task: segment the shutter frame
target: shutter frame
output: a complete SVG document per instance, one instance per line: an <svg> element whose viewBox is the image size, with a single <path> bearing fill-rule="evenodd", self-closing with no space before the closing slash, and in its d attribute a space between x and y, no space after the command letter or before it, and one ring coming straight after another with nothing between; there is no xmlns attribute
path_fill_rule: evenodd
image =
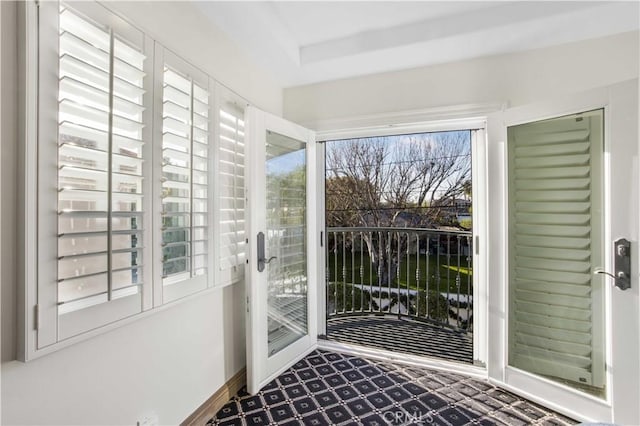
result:
<svg viewBox="0 0 640 426"><path fill-rule="evenodd" d="M248 102L222 85L217 84L217 102L215 116L216 135L215 166L216 173L215 194L216 205L215 210L215 219L217 236L216 241L216 286L227 286L244 280L246 255L245 206L246 202L244 165L245 151L244 128L245 112Z"/></svg>
<svg viewBox="0 0 640 426"><path fill-rule="evenodd" d="M535 373L597 387L604 387L604 302L602 278L592 273L603 261L603 138L603 109L580 114L508 127L509 245L509 365Z"/></svg>
<svg viewBox="0 0 640 426"><path fill-rule="evenodd" d="M212 276L211 253L212 204L210 200L212 141L213 91L209 76L156 42L155 47L155 81L154 100L156 123L154 138L157 142L154 147L154 195L155 202L154 224L155 248L157 252L154 256L155 273L154 302L156 306L173 301L205 289L210 285ZM184 259L191 267L183 273L165 277L163 251L171 245L163 245L163 218L184 218L178 221L187 227L188 239L183 244L189 251ZM188 210L180 214L163 214L163 190L172 185L177 191L188 191L189 202ZM181 109L188 113L188 123L182 125L181 130L190 132L182 136L174 132L167 132L171 126L181 126L173 117ZM186 186L177 181L167 186L167 173L186 173L189 177ZM164 154L180 161L187 162L187 167L167 165L163 160ZM201 275L195 275L196 261L201 267L196 269L207 271ZM193 255L192 248L202 249L205 253ZM187 93L181 90L186 88L187 81L193 93ZM205 149L208 156L202 158ZM207 115L203 115L205 106ZM193 219L198 218L197 224Z"/></svg>
<svg viewBox="0 0 640 426"><path fill-rule="evenodd" d="M39 91L38 190L38 205L48 207L38 212L38 277L37 287L40 320L35 346L37 350L141 312L146 304L142 296L150 296L142 272L149 241L144 225L151 226L146 217L149 211L149 188L143 181L149 170L136 158L148 158L149 149L144 146L150 132L142 124L148 122L148 70L149 58L145 48L149 42L144 34L96 3L82 3L71 7L54 2L40 5L39 50L39 86L58 89ZM97 70L90 58L118 58L122 49L134 52L124 44L135 46L142 67L136 71L140 88L135 102L117 98L121 86L100 85L85 72ZM130 218L142 227L130 231L115 225L111 231L106 224L112 202L114 221ZM93 206L99 211L67 212L67 208L78 202L91 208L91 200L99 200L101 204ZM89 115L104 120L97 131L86 127ZM134 201L137 213L116 212ZM103 61L101 74L110 80L111 68ZM113 294L113 303L102 301L106 294ZM135 136L135 140L117 136L118 132ZM76 61L75 69L65 68L68 61ZM129 65L119 64L119 70L131 71ZM97 269L93 259L101 259L102 267ZM103 283L106 276L112 276L111 285ZM113 101L113 127L109 117ZM111 31L119 41L112 45ZM113 167L106 161L113 157ZM111 54L113 45L119 46ZM42 135L56 135L54 139Z"/></svg>

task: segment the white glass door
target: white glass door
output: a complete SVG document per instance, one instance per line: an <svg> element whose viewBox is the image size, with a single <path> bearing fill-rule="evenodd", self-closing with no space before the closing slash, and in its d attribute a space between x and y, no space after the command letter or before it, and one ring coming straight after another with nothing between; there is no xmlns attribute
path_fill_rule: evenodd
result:
<svg viewBox="0 0 640 426"><path fill-rule="evenodd" d="M491 117L489 121L489 185L498 190L489 192L490 231L489 324L489 374L492 379L518 392L580 420L640 424L638 383L640 378L639 354L638 239L638 83L634 81L554 102L511 109ZM632 266L621 281L606 274L619 275L619 266L613 260L621 255L614 242L621 238L631 241L631 248L621 256ZM623 290L614 284L624 285L629 280L632 288Z"/></svg>
<svg viewBox="0 0 640 426"><path fill-rule="evenodd" d="M247 262L247 371L248 392L255 393L277 375L316 347L317 336L316 291L317 227L318 218L315 197L311 188L315 188L315 134L310 131L280 118L250 107L247 116L246 166L249 256Z"/></svg>

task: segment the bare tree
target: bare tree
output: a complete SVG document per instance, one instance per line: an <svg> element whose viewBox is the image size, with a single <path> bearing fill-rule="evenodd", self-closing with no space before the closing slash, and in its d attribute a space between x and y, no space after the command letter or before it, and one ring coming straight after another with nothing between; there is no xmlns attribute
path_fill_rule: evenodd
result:
<svg viewBox="0 0 640 426"><path fill-rule="evenodd" d="M391 138L369 138L338 141L327 143L327 226L404 227L433 227L446 222L456 198L464 194L471 176L470 146L468 132L445 132L439 133ZM377 271L380 284L384 285L393 281L407 243L403 241L400 233L375 233L364 235L370 259Z"/></svg>

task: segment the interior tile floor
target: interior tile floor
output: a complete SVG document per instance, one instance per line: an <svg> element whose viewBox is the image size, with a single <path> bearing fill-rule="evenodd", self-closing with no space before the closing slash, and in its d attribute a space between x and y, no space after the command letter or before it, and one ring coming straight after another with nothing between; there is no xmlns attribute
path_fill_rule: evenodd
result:
<svg viewBox="0 0 640 426"><path fill-rule="evenodd" d="M206 425L371 425L464 425L468 424L491 425L568 425L576 422L492 385L485 381L470 378L463 375L402 365L320 350L316 350L267 385L256 395L248 395L244 389L227 403Z"/></svg>
<svg viewBox="0 0 640 426"><path fill-rule="evenodd" d="M352 316L350 317L335 317L327 320L327 338L338 342L361 345L373 348L421 356L429 356L458 362L473 363L473 341L471 333L462 332L424 322L415 321L387 316Z"/></svg>

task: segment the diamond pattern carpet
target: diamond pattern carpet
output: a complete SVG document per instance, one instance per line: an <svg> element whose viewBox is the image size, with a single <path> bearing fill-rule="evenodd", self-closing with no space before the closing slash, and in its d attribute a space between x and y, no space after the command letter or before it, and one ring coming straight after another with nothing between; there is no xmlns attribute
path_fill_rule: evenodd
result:
<svg viewBox="0 0 640 426"><path fill-rule="evenodd" d="M313 426L336 425L444 425L451 426L472 424L485 425L570 425L576 422L496 387L484 381L470 378L463 375L366 359L317 349L267 385L256 395L248 395L244 389L223 407L206 425L309 425Z"/></svg>

